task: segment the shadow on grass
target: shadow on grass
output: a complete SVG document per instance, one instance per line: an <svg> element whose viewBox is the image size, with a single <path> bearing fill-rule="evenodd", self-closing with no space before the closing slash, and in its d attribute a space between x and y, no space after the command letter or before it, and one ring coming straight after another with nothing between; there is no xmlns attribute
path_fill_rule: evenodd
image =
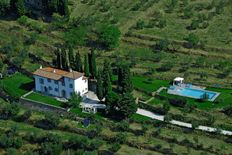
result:
<svg viewBox="0 0 232 155"><path fill-rule="evenodd" d="M25 83L21 85L20 86L19 88L23 90L29 91L33 89L35 85L34 86L34 81L27 83Z"/></svg>

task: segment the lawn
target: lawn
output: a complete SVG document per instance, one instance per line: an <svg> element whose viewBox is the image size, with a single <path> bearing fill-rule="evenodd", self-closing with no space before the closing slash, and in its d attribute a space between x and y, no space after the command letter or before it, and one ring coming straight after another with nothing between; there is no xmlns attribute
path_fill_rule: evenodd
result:
<svg viewBox="0 0 232 155"><path fill-rule="evenodd" d="M54 98L49 96L47 96L37 93L34 92L29 95L25 97L28 99L34 100L40 102L41 102L55 106L60 107L62 106L62 102L58 101Z"/></svg>
<svg viewBox="0 0 232 155"><path fill-rule="evenodd" d="M136 87L136 89L145 91L149 93L151 93L157 90L161 87L168 87L170 82L165 80L159 80L155 79L155 80L151 78L147 78L139 76L133 76L132 78L132 82L135 89ZM116 81L117 80L117 76L113 76L113 81Z"/></svg>
<svg viewBox="0 0 232 155"><path fill-rule="evenodd" d="M155 80L148 78L141 77L137 76L134 76L133 78L132 76L132 80L134 87L138 89L142 89L146 91L151 93L152 92L158 90L159 88L164 86L165 87L169 86L169 81L161 80Z"/></svg>
<svg viewBox="0 0 232 155"><path fill-rule="evenodd" d="M7 77L2 80L0 80L0 87L4 89L9 95L17 98L21 97L23 95L34 88L34 83L32 79L20 73L15 73L14 75Z"/></svg>

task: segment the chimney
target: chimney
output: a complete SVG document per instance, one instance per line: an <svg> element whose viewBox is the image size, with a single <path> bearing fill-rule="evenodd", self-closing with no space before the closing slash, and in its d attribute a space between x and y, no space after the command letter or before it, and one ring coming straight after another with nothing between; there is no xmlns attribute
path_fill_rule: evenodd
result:
<svg viewBox="0 0 232 155"><path fill-rule="evenodd" d="M54 68L53 73L56 73L56 70Z"/></svg>
<svg viewBox="0 0 232 155"><path fill-rule="evenodd" d="M72 72L74 71L70 68L69 71Z"/></svg>
<svg viewBox="0 0 232 155"><path fill-rule="evenodd" d="M41 64L40 67L41 70L43 68Z"/></svg>

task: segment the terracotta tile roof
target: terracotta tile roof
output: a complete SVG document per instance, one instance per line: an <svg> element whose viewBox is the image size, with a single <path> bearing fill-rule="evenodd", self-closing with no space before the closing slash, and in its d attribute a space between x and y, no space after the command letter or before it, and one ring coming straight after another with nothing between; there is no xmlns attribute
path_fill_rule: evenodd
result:
<svg viewBox="0 0 232 155"><path fill-rule="evenodd" d="M62 78L62 77L66 77L69 78L74 79L74 80L79 78L83 76L85 74L78 72L75 71L69 72L62 70L50 67L45 67L47 68L42 68L35 71L33 74L39 76L55 80L58 80Z"/></svg>

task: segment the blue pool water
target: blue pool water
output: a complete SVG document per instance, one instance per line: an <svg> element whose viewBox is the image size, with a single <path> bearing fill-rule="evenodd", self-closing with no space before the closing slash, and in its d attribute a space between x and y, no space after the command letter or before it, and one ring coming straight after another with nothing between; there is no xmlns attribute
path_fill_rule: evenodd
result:
<svg viewBox="0 0 232 155"><path fill-rule="evenodd" d="M204 94L206 93L208 96L208 100L211 100L219 93L205 90L202 89L202 90L187 88L177 88L174 86L172 86L168 89L175 91L175 94L178 95L188 97L197 99L201 99Z"/></svg>
<svg viewBox="0 0 232 155"><path fill-rule="evenodd" d="M188 88L185 88L179 91L179 93L183 96L185 96L199 99L203 97L202 96L206 93L208 95L209 99L211 99L218 93L212 92L211 92L203 90L192 89Z"/></svg>

